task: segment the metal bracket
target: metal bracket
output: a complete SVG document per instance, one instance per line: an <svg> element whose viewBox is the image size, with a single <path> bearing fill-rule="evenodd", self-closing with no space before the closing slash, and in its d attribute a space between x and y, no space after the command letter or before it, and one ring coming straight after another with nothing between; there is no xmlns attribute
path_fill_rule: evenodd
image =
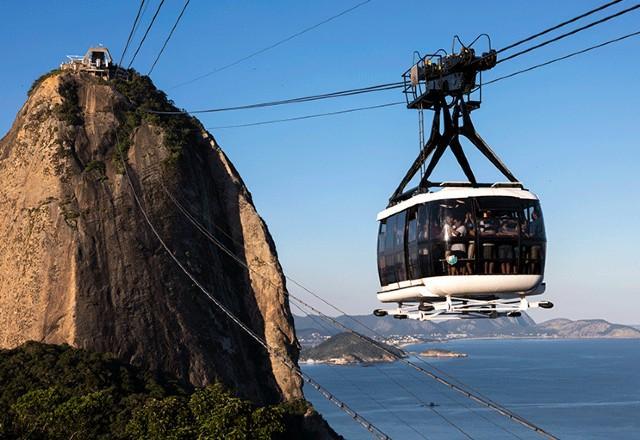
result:
<svg viewBox="0 0 640 440"><path fill-rule="evenodd" d="M434 114L431 131L429 138L413 163L390 198L389 205L393 205L399 201L406 198L404 192L406 185L410 182L426 161L430 159L422 176L416 192L424 192L434 186L428 179L447 148L450 148L472 187L487 185L478 183L463 150L459 137L464 135L511 183L519 181L476 131L470 116L471 109L462 96L457 96L449 106L443 97L432 107ZM440 132L440 124L441 116L443 128ZM461 117L463 125L458 125Z"/></svg>
<svg viewBox="0 0 640 440"><path fill-rule="evenodd" d="M501 316L516 317L520 316L522 312L532 308L552 308L554 304L549 301L543 301L529 302L523 295L519 298L486 300L467 297L463 298L447 296L444 301L422 303L408 306L400 303L397 308L388 310L380 309L373 310L374 315L379 317L390 315L398 319L410 319L424 321L440 321L456 319L496 318Z"/></svg>

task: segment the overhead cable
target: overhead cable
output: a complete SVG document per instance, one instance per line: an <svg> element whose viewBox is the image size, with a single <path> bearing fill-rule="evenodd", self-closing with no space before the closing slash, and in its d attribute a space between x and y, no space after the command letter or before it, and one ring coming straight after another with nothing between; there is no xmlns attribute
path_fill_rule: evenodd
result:
<svg viewBox="0 0 640 440"><path fill-rule="evenodd" d="M165 193L182 214L208 239L216 244L221 242L184 207L166 187L160 179L160 185ZM471 437L465 431L432 407L427 405L421 398L400 383L382 369L379 369L374 363L374 367L400 388L404 389L407 393L416 399L419 403L428 408L447 423L453 427L466 437ZM366 328L379 337L382 338L381 334L368 327L342 310L327 301L285 273L284 277L289 281L316 297L347 317ZM516 434L502 426L499 425L480 413L475 412L473 408L463 402L459 402L465 407L475 414L494 426L507 433L515 438L520 438ZM307 313L302 307L294 302L290 303L299 310L306 316L326 329L326 324L322 321L320 316ZM242 245L221 227L212 222L211 225L236 245ZM418 360L438 371L450 377L448 374L420 358ZM277 265L257 258L259 264L275 267ZM481 394L469 386L457 381L462 385L481 395ZM449 395L444 396L455 402Z"/></svg>
<svg viewBox="0 0 640 440"><path fill-rule="evenodd" d="M250 273L254 273L265 279L268 283L275 287L272 281L260 273L251 268L234 253L223 244L213 235L196 219L191 214L168 190L160 180L160 184L164 192L178 209L190 222L194 226L210 241L222 250L226 254L243 267ZM454 422L436 410L430 407L432 411L467 438L473 440L473 438ZM392 353L388 349L361 335L358 335L368 343L386 352ZM305 303L288 292L284 291L285 294L303 304ZM394 358L398 355L394 353ZM296 307L301 308L297 304ZM412 393L413 396L418 397ZM422 401L418 398L421 403Z"/></svg>
<svg viewBox="0 0 640 440"><path fill-rule="evenodd" d="M334 404L380 440L390 440L390 437L369 421L331 393L325 388L300 369L282 354L271 346L236 316L210 293L183 264L174 254L160 235L152 222L143 205L138 195L128 170L127 165L122 154L119 155L134 199L136 204L140 210L148 226L165 251L174 262L187 276L206 296L212 303L239 327L265 349L268 353L276 358L304 381L315 389L328 400Z"/></svg>
<svg viewBox="0 0 640 440"><path fill-rule="evenodd" d="M337 111L294 117L240 124L215 126L205 127L208 129L214 130L255 126L279 123L343 114L404 104L402 101L377 105L353 108ZM640 35L640 31L637 31L584 49L544 62L535 65L482 83L481 85L484 86L534 70L593 50L636 36Z"/></svg>
<svg viewBox="0 0 640 440"><path fill-rule="evenodd" d="M640 30L614 39L577 51L571 53L542 63L537 64L532 66L482 83L483 86L487 85L528 72L554 63L563 60L588 52L595 49L599 48L636 36L640 35Z"/></svg>
<svg viewBox="0 0 640 440"><path fill-rule="evenodd" d="M141 2L136 15L132 26L127 39L125 46L121 55L120 62L119 60L118 66L120 66L125 55L127 51L132 38L138 23L143 7L145 4L145 0L141 0Z"/></svg>
<svg viewBox="0 0 640 440"><path fill-rule="evenodd" d="M640 8L640 3L635 5L611 15L607 16L603 18L565 33L558 36L515 53L505 58L498 60L496 64L504 62L532 51L539 48L547 45L595 26Z"/></svg>
<svg viewBox="0 0 640 440"><path fill-rule="evenodd" d="M186 1L179 15L172 28L161 49L154 61L151 67L147 73L147 77L151 74L155 67L158 61L165 49L174 32L184 13L186 9L190 2L190 0L186 0Z"/></svg>
<svg viewBox="0 0 640 440"><path fill-rule="evenodd" d="M384 410L396 418L400 425L405 425L417 434L417 436L426 440L430 440L428 437L412 424L383 403L365 389L358 385L356 381L350 381L341 373L339 367L336 372L344 381L348 383L357 390L357 392L374 402ZM378 371L384 375L398 386L404 389L410 394L416 397L417 401L424 406L425 405L423 401L391 375L386 372L374 362L371 365ZM308 318L321 327L326 331L330 332L332 330L325 323L320 320L316 320L315 316L308 313L298 305L294 303L289 304L293 306L301 313Z"/></svg>
<svg viewBox="0 0 640 440"><path fill-rule="evenodd" d="M227 69L243 62L256 56L279 46L291 40L332 21L370 2L372 0L365 0L328 18L293 34L270 45L249 54L234 61L187 81L175 85L169 88L172 89L187 85Z"/></svg>
<svg viewBox="0 0 640 440"><path fill-rule="evenodd" d="M153 16L151 21L146 30L133 56L129 63L128 62L127 68L130 68L138 54L143 44L159 13L165 1L166 0L161 0Z"/></svg>
<svg viewBox="0 0 640 440"><path fill-rule="evenodd" d="M375 92L397 89L403 87L403 82L395 82L359 88L321 94L288 99L235 106L195 110L158 111L152 110L146 110L150 113L164 115L176 115L189 114L212 113L269 107L289 104L298 103L356 95Z"/></svg>
<svg viewBox="0 0 640 440"><path fill-rule="evenodd" d="M518 423L551 440L557 440L557 438L543 429L531 422L499 404L476 393L471 392L457 384L453 383L441 376L423 368L413 362L382 346L375 344L375 346L389 354L401 362L410 366L417 371L428 376L441 384L490 409ZM272 283L269 279L262 274L251 267L215 237L209 233L206 228L190 215L184 216L213 243L221 250L249 272L264 278L268 283ZM368 344L374 344L371 340L365 336L338 321L334 318L323 313L303 300L294 295L289 292L288 297L300 304L334 325L354 335ZM175 205L184 215L186 210L180 209L180 205L176 201L165 188L165 190ZM321 300L326 303L327 301L323 299Z"/></svg>
<svg viewBox="0 0 640 440"><path fill-rule="evenodd" d="M223 129L245 127L264 125L278 123L309 119L330 116L334 115L350 113L367 110L382 108L404 104L404 101L398 101L384 104L369 106L353 108L330 112L314 114L302 116L278 119L241 124L206 127L209 129Z"/></svg>
<svg viewBox="0 0 640 440"><path fill-rule="evenodd" d="M554 26L511 44L498 50L497 53L500 53L518 46L524 43L532 40L553 31L586 17L621 2L623 0L614 0L584 13L568 20L562 22Z"/></svg>

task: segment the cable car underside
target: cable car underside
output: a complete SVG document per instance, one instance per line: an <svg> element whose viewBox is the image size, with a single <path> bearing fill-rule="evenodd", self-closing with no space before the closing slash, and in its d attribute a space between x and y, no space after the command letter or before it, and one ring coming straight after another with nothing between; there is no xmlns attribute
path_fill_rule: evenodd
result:
<svg viewBox="0 0 640 440"><path fill-rule="evenodd" d="M516 317L529 308L550 308L554 305L548 301L528 301L528 296L542 294L546 289L543 281L546 244L542 214L538 198L524 187L478 134L469 114L480 106L480 100L472 101L470 95L481 87L476 85L477 74L494 66L497 60L496 52L492 50L478 57L472 48L463 46L459 53L448 55L428 55L422 58L403 75L408 109L418 109L421 151L390 198L387 208L379 214L378 265L381 287L377 298L384 303L398 303L395 309L375 309L373 314L380 317L390 315L399 319L434 320L492 318L503 316ZM504 183L478 183L459 141L460 136L467 138L509 181ZM428 179L447 148L451 150L469 182L433 182ZM434 114L429 137L424 141L424 110L432 110ZM418 187L405 191L405 187L420 172Z"/></svg>

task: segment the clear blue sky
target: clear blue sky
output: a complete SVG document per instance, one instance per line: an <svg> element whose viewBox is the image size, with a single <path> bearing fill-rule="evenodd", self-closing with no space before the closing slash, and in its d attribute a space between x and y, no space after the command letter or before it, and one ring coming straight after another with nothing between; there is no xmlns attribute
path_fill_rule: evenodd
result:
<svg viewBox="0 0 640 440"><path fill-rule="evenodd" d="M636 179L640 172L638 129L640 38L634 38L485 88L483 108L474 115L477 129L523 182L542 198L549 241L547 272L548 296L557 308L533 314L539 320L553 317L586 318L602 317L617 322L639 324L640 210ZM410 66L414 49L422 53L449 46L455 33L466 42L485 31L499 48L604 2L600 1L475 1L402 3L377 0L266 53L190 85L176 88L172 86L235 60L357 3L353 1L192 1L152 78L179 106L190 109L231 105L306 95L399 80L400 73ZM368 313L377 305L375 294L378 287L375 252L376 215L418 152L416 113L400 106L326 118L213 132L242 175L274 237L285 271L351 313ZM83 54L87 47L102 42L119 58L139 2L51 1L0 2L2 63L0 74L0 133L6 133L33 79L59 64L67 54ZM484 76L488 79L630 32L640 30L640 12L636 12L501 65ZM384 103L402 99L397 90L364 96L251 111L202 116L205 126L235 124ZM183 4L177 0L168 0L133 67L146 73ZM463 177L449 157L438 168L435 177L450 180ZM498 178L477 154L470 152L472 162L486 179ZM154 0L144 18L145 27L158 1ZM633 3L624 1L619 10Z"/></svg>

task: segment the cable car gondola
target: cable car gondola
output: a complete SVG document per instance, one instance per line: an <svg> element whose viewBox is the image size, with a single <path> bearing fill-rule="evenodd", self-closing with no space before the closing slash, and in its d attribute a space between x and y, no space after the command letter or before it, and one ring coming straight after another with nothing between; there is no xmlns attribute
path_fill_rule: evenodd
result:
<svg viewBox="0 0 640 440"><path fill-rule="evenodd" d="M478 89L474 81L478 72L489 69L496 64L496 52L491 50L478 58L471 47L462 47L461 53L444 56L430 55L423 57L403 75L408 108L420 111L420 133L424 133L422 111L434 110L431 133L416 159L392 196L386 209L378 214L378 268L381 288L377 295L380 302L399 304L396 310L375 309L375 316L391 315L399 319L409 318L422 320L510 316L514 317L530 307L550 308L554 305L548 301L529 302L527 296L542 294L546 289L543 281L546 250L546 239L541 207L537 196L526 189L514 176L478 134L471 121L470 112L480 107L480 101L470 101L471 92ZM478 183L459 142L460 135L465 137L507 178L508 182ZM451 149L469 182L430 182L429 177L447 148ZM416 188L405 192L405 187L420 172L420 181Z"/></svg>

